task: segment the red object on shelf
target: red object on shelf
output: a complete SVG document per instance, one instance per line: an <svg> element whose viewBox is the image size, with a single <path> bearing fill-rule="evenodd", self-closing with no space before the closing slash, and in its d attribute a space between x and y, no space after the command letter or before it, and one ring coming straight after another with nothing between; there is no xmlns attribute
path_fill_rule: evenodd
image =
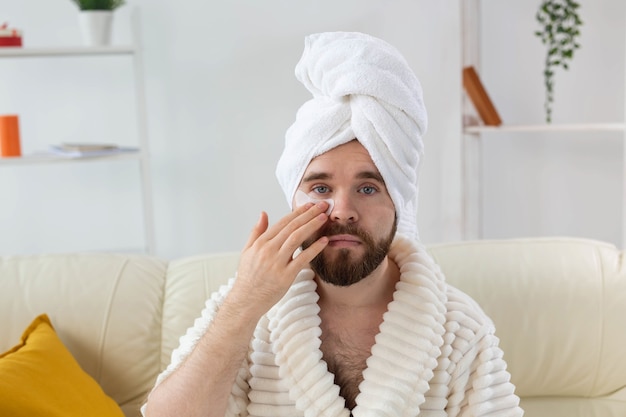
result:
<svg viewBox="0 0 626 417"><path fill-rule="evenodd" d="M0 25L0 47L22 47L22 35L21 31L17 29L13 29L9 28L7 23L2 24L4 25Z"/></svg>

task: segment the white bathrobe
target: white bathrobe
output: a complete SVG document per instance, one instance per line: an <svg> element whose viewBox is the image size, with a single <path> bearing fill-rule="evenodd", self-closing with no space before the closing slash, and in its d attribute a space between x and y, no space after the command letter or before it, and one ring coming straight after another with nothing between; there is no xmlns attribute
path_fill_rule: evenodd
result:
<svg viewBox="0 0 626 417"><path fill-rule="evenodd" d="M372 349L356 401L357 405L352 411L348 410L331 373L322 358L316 284L311 270L303 270L283 299L260 320L251 342L249 354L238 375L230 396L226 416L304 416L308 417L417 416L523 416L499 346L493 323L470 297L447 284L439 268L421 245L400 236L394 240L389 256L400 268L401 277ZM181 345L173 352L171 365L158 377L157 384L181 364L210 324L218 307L232 286L233 279L208 300L201 316L181 339Z"/></svg>

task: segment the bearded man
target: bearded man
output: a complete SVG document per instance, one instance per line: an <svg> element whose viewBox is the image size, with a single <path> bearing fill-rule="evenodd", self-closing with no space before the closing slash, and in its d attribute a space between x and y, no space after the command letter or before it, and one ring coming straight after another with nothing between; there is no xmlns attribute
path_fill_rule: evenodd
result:
<svg viewBox="0 0 626 417"><path fill-rule="evenodd" d="M426 115L419 81L397 50L382 40L360 33L335 32L309 35L295 74L314 96L299 109L296 120L286 133L285 148L275 172L293 211L271 226L263 212L242 252L237 275L209 299L201 315L173 353L171 364L161 375L142 410L145 416L313 416L522 416L492 321L471 298L445 282L445 277L419 241L416 227L418 166L423 152L422 137L426 129Z"/></svg>

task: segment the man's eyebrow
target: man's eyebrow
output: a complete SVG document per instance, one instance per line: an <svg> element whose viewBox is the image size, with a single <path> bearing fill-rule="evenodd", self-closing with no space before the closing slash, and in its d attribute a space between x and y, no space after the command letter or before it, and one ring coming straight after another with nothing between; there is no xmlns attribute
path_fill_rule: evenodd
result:
<svg viewBox="0 0 626 417"><path fill-rule="evenodd" d="M333 178L330 174L322 172L313 172L308 175L302 179L303 183L320 180L327 180Z"/></svg>
<svg viewBox="0 0 626 417"><path fill-rule="evenodd" d="M381 183L381 184L385 184L385 182L381 174L375 171L364 171L357 174L357 178L362 179L372 179L377 181Z"/></svg>
<svg viewBox="0 0 626 417"><path fill-rule="evenodd" d="M361 179L371 179L379 182L382 184L386 184L381 174L376 171L362 171L357 174L356 178ZM333 175L323 172L313 172L308 175L302 179L302 183L321 180L328 180L333 178Z"/></svg>

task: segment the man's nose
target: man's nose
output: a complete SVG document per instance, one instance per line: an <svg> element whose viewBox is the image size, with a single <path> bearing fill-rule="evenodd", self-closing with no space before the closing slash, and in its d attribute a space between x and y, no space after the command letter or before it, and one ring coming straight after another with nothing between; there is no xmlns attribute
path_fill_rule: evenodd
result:
<svg viewBox="0 0 626 417"><path fill-rule="evenodd" d="M342 192L337 192L333 194L334 206L329 216L330 220L334 221L343 222L347 222L349 223L358 221L358 214L356 207L352 198L348 193Z"/></svg>

